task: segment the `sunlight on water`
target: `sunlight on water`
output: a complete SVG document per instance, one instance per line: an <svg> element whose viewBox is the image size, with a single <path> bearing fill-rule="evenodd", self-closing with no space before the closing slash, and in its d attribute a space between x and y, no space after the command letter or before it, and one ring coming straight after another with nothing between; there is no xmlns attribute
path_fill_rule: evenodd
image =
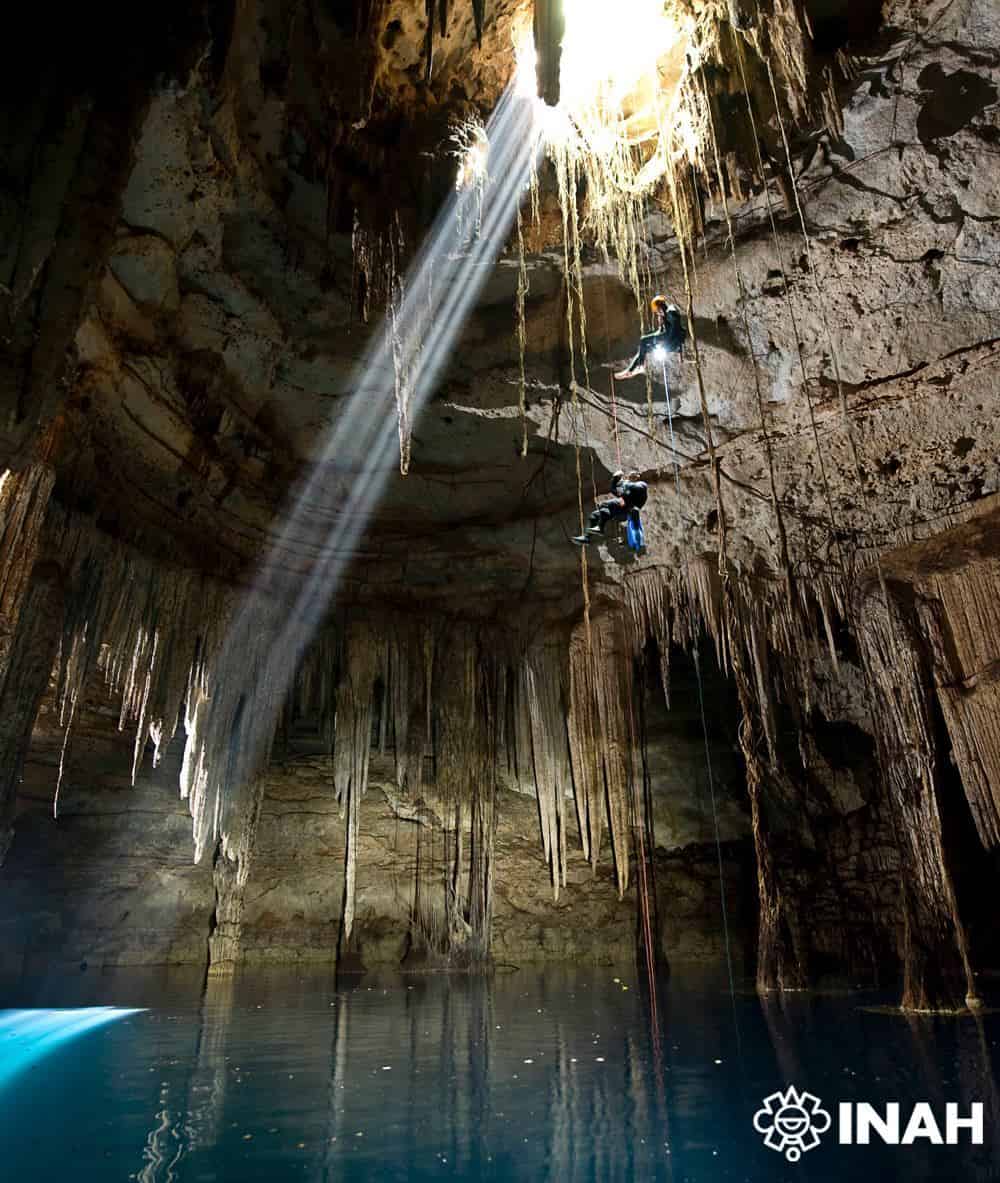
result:
<svg viewBox="0 0 1000 1183"><path fill-rule="evenodd" d="M88 1007L75 1009L28 1009L0 1011L0 1088L5 1087L12 1078L50 1053L82 1035L132 1014L140 1013L137 1008L125 1009L110 1007Z"/></svg>

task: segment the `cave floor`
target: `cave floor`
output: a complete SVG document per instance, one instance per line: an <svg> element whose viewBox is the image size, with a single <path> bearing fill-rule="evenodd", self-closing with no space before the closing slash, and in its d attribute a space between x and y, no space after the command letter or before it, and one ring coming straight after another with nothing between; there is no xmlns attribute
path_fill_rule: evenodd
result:
<svg viewBox="0 0 1000 1183"><path fill-rule="evenodd" d="M809 1180L841 1180L851 1167L879 1180L1000 1179L1000 1151L990 1137L998 1105L994 1065L1000 1015L905 1018L873 1009L884 999L872 994L800 995L767 1005L748 991L731 998L724 980L706 969L679 969L658 984L660 1039L652 1038L646 991L633 972L601 968L529 970L486 977L422 974L333 979L319 972L257 971L203 985L199 975L177 971L89 973L22 986L0 998L0 1006L44 1008L107 1005L148 1008L42 1047L12 1063L11 1011L0 1012L9 1040L0 1046L0 1154L11 1179L105 1181L344 1179L634 1180L785 1180L795 1169L761 1142L752 1121L764 1098L792 1082L816 1095L836 1119L839 1101L900 1102L904 1116L917 1101L985 1104L988 1130L985 1146L842 1146L831 1133L798 1169Z"/></svg>

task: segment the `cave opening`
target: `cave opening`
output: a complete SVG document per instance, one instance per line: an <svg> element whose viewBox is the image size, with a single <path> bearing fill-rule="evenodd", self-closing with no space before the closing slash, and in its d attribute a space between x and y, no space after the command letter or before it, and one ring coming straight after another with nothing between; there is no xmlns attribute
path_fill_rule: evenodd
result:
<svg viewBox="0 0 1000 1183"><path fill-rule="evenodd" d="M1000 441L992 412L998 380L997 296L1000 22L988 0L618 0L247 0L152 2L141 20L32 12L0 78L0 1001L0 1158L18 1178L81 1179L363 1178L776 1180L802 1156L833 1177L858 1168L879 1179L1000 1177L996 1138L939 1144L838 1146L831 1118L884 1105L995 1124L1000 820ZM822 1151L787 1117L810 1098Z"/></svg>

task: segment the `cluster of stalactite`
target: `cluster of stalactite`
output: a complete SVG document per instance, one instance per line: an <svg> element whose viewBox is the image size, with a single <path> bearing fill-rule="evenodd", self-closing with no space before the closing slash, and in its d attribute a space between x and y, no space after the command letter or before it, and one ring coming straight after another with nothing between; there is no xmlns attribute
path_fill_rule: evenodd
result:
<svg viewBox="0 0 1000 1183"><path fill-rule="evenodd" d="M929 645L934 684L979 836L988 849L1000 845L1000 600L996 594L1000 583L1000 561L985 557L956 569L937 572L918 580L916 604L920 630Z"/></svg>
<svg viewBox="0 0 1000 1183"><path fill-rule="evenodd" d="M931 677L920 635L913 589L893 584L871 588L861 601L863 617L859 635L867 667L879 694L878 710L872 712L880 758L906 874L901 885L904 928L903 969L903 1005L913 1009L931 1009L965 999L974 1006L977 999L967 940L946 851L937 789L936 764L941 757L935 737L930 700Z"/></svg>
<svg viewBox="0 0 1000 1183"><path fill-rule="evenodd" d="M121 698L121 728L135 728L134 771L149 746L153 761L183 727L185 748L180 787L192 810L195 858L212 851L217 891L212 960L224 967L238 959L240 916L261 802L261 773L298 713L314 716L331 758L331 790L341 804L348 831L342 935L350 946L358 896L358 826L373 746L394 757L396 790L415 810L429 795L451 838L444 901L419 901L415 927L432 950L475 962L488 956L499 786L537 796L541 849L556 896L566 886L567 853L575 843L596 867L608 839L620 893L627 891L644 844L642 706L636 665L654 646L669 706L671 650L710 647L738 690L759 889L758 986L763 990L797 988L811 981L803 898L771 832L775 800L802 812L802 771L810 761L809 732L816 662L835 672L843 659L835 639L848 627L857 643L882 781L879 808L898 855L904 1004L919 1010L974 1000L973 976L939 811L941 743L931 716L937 696L983 844L996 845L993 562L914 580L872 578L849 596L836 576L788 582L743 576L704 558L672 571L648 569L625 581L623 596L565 634L522 639L515 631L397 612L342 609L317 635L287 696L261 676L269 648L281 641L282 611L263 596L254 601L205 576L151 559L47 502L52 470L38 463L6 476L1 487L3 669L4 835L8 835L18 768L51 669L67 748L82 688L97 672ZM799 736L798 758L782 742L779 711L790 717ZM803 812L799 840L808 840L809 819ZM234 628L240 644L222 644Z"/></svg>
<svg viewBox="0 0 1000 1183"><path fill-rule="evenodd" d="M401 816L418 816L425 794L431 794L451 839L443 902L415 893L414 933L429 951L475 962L487 957L492 913L496 798L501 777L518 790L538 792L544 848L553 865L553 883L559 884L559 848L565 849L565 832L558 829L569 781L563 688L556 649L520 654L512 638L462 623L383 614L373 617L351 612L327 627L307 654L286 705L283 733L289 733L297 717L308 715L330 749L335 793L348 823L342 939L349 948L356 920L358 833L361 800L367 788L372 746L393 752L398 798L394 806ZM562 775L555 790L549 774Z"/></svg>
<svg viewBox="0 0 1000 1183"><path fill-rule="evenodd" d="M942 609L948 592L934 582L941 599L930 601L908 585L876 579L854 585L850 597L837 577L798 582L792 592L784 582L741 579L704 561L665 582L657 576L632 581L628 590L631 618L667 652L667 639L696 650L701 627L714 640L720 662L734 677L742 713L740 741L745 761L757 866L759 908L757 987L764 992L802 988L813 982L805 913L809 906L793 874L775 855L779 844L769 825L776 803L790 805L799 815L799 856L811 837L801 781L811 759L809 728L815 662L824 658L835 673L841 659L833 637L846 626L857 640L869 720L875 734L880 782L875 821L891 833L896 855L898 906L902 928L897 950L903 970L902 1003L908 1009L932 1009L977 1003L967 938L958 906L940 813L939 745L931 717L935 654L941 678L943 653L961 651L950 638L968 624L971 605L988 603L984 583ZM966 791L985 846L995 844L987 824L993 799L982 792L983 779L967 778ZM778 708L790 714L800 739L797 766L779 740ZM978 752L988 752L995 732L987 725L964 733Z"/></svg>
<svg viewBox="0 0 1000 1183"><path fill-rule="evenodd" d="M40 567L41 578L35 574L42 528L55 474L49 466L35 462L19 472L5 471L0 477L0 866L9 846L16 790L30 733L52 661L52 648L40 634L50 614L51 582ZM30 624L21 625L22 617Z"/></svg>
<svg viewBox="0 0 1000 1183"><path fill-rule="evenodd" d="M430 82L433 73L435 44L436 35L446 37L448 33L450 6L449 0L425 0L425 9L426 27L424 43L424 53L425 81ZM477 43L481 45L485 16L486 0L470 0L474 18Z"/></svg>

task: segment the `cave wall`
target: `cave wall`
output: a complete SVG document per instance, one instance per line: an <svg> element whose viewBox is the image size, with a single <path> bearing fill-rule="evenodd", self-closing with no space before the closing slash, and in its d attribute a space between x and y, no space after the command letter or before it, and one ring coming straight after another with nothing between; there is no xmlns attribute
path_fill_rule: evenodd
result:
<svg viewBox="0 0 1000 1183"><path fill-rule="evenodd" d="M133 785L131 739L117 730L121 704L96 680L79 712L71 745L64 751L65 730L59 725L53 694L44 697L16 794L15 837L3 868L2 953L4 974L43 973L55 967L205 963L214 898L211 862L194 865L191 855L191 818L177 791L181 753L173 749L155 770L145 763ZM57 786L59 791L59 816L52 816Z"/></svg>
<svg viewBox="0 0 1000 1183"><path fill-rule="evenodd" d="M287 748L260 779L260 809L244 879L225 873L226 856L219 846L193 863L190 812L177 793L182 750L170 745L155 769L148 751L133 785L134 730L120 728L121 700L97 674L86 686L66 751L53 684L42 701L16 794L15 837L2 873L2 973L7 977L50 970L187 963L230 973L235 965L349 965L422 964L448 955L446 889L454 874L455 810L435 789L430 754L425 758L427 780L420 794L399 791L395 758L380 753L376 726L367 788L359 809L354 933L348 949L343 940L347 838L343 809L334 792L335 762L326 753L314 717L292 724ZM540 836L538 802L512 774L498 790L491 951L495 963L513 965L566 961L626 966L636 959L636 887L619 895L607 832L595 868L572 833L568 841L565 882L556 899ZM661 953L669 959L720 963L725 956L714 833L706 797L703 736L676 750L674 737L691 729L687 711L671 719L658 684L651 689L650 754L649 775L658 848L654 862ZM738 762L720 736L714 739L731 935L737 961L744 959L754 924L747 835ZM462 878L470 876L470 814L464 813ZM721 693L717 674L709 689L711 702ZM58 817L52 814L58 786Z"/></svg>
<svg viewBox="0 0 1000 1183"><path fill-rule="evenodd" d="M758 982L763 989L810 984L826 967L853 974L902 965L911 1006L955 1003L973 992L944 763L953 758L982 847L996 844L997 171L992 168L1000 87L996 7L981 1L885 4L879 35L848 47L840 115L826 130L794 128L789 161L765 87L755 87L773 178L764 189L730 193L739 242L735 275L718 195L701 185L704 251L691 258L694 357L670 365L673 425L664 392L620 387L612 404L607 371L632 350L634 302L613 269L587 256L580 290L592 330L590 389L571 391L565 329L568 283L541 229L527 268L528 456L521 460L513 296L518 264L503 259L414 441L413 475L390 482L368 552L344 581L344 600L437 603L516 636L514 658L492 636L448 658L439 751L444 779L474 785L459 864L493 835L494 786L500 807L494 871L479 867L481 923L492 912L496 956L572 951L580 927L573 887L607 918L601 937L618 951L623 940L615 891L635 891L628 843L640 730L630 664L652 638L665 650L715 646L720 666L734 677L761 901ZM43 863L39 834L50 832L35 778L62 741L48 705L49 758L30 751L18 786L38 672L59 647L58 710L81 713L71 733L57 835L87 834L88 782L97 812L129 791L158 821L125 844L122 915L144 917L142 863L164 864L163 894L151 896L152 957L216 961L284 956L304 923L303 949L324 949L330 926L357 910L356 949L398 949L405 907L390 891L366 897L366 858L380 863L393 814L380 806L367 743L380 633L357 633L357 660L327 668L338 727L329 824L342 839L314 847L316 895L285 881L284 863L299 850L292 767L228 781L246 724L244 697L232 689L280 634L280 605L263 606L246 629L245 668L211 669L236 594L232 582L256 558L296 467L335 418L378 302L371 278L396 264L389 247L345 215L357 198L372 198L390 124L354 127L361 100L340 94L331 122L319 118L316 87L355 44L355 33L305 27L247 5L217 54L180 85L144 77L107 119L55 135L51 156L19 156L22 196L44 189L45 201L5 207L18 256L6 260L16 377L3 390L15 410L4 453L18 458L1 494L0 680L16 711L4 715L2 825L15 831L3 877L28 901L32 860L47 868L47 883L74 865L72 841ZM695 746L674 731L657 743L652 706L647 752L654 782L653 832L668 881L675 846L696 851L676 872L697 882L677 894L689 919L661 939L716 951ZM634 561L611 541L582 567L567 538L578 528L577 498L598 492L620 453L650 479L649 554ZM93 936L97 958L128 956L138 931L123 920L101 933L94 862L52 892L39 935L73 927ZM150 738L165 752L155 773L142 760L134 791L100 739L88 736L88 708L77 695L106 676L123 695L138 754ZM188 808L166 792L180 771L181 736L169 741L192 700L219 722L189 785L202 863L175 846ZM514 784L490 785L500 743L472 706L492 705L511 669L532 707L518 711L522 755ZM677 239L663 212L652 212L644 262L667 293L684 303ZM520 942L516 906L503 896L503 858L541 863L524 905L531 939ZM440 177L406 176L410 211L432 205ZM64 367L70 396L51 429L31 439L29 423L53 410ZM280 911L260 911L254 860L273 880ZM723 837L745 839L746 815L727 801ZM420 60L396 46L399 70L415 88ZM356 881L346 900L331 867L354 862ZM584 872L568 833L598 863L598 879ZM399 691L405 713L420 715L416 683ZM315 31L329 34L315 58L300 51ZM792 171L808 222L808 239L798 227ZM720 746L720 768L732 767L732 727ZM307 570L310 556L289 549L289 570ZM136 145L105 168L109 144ZM56 920L63 899L93 902Z"/></svg>

